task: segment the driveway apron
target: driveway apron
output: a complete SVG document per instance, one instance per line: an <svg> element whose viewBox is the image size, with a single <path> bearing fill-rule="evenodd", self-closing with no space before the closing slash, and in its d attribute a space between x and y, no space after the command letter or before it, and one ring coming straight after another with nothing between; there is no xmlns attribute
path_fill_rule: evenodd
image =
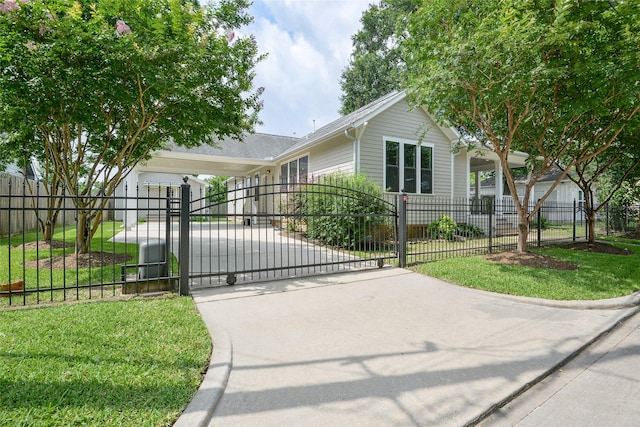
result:
<svg viewBox="0 0 640 427"><path fill-rule="evenodd" d="M196 290L194 297L203 318L212 330L224 330L231 336L233 364L226 388L216 407L210 426L325 426L329 425L384 426L463 425L474 420L499 402L526 386L631 313L633 309L604 310L549 307L457 286L401 269L385 269L258 283L242 286Z"/></svg>

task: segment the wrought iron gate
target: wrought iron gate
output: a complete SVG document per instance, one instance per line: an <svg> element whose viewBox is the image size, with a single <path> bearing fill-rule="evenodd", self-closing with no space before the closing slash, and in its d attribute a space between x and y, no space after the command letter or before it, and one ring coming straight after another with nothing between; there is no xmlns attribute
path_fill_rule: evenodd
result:
<svg viewBox="0 0 640 427"><path fill-rule="evenodd" d="M397 212L395 204L385 199L382 193L371 184L334 176L311 179L302 183L276 182L269 175L229 180L225 191L192 194L189 218L189 277L191 286L210 286L267 280L383 266L387 260L397 257Z"/></svg>

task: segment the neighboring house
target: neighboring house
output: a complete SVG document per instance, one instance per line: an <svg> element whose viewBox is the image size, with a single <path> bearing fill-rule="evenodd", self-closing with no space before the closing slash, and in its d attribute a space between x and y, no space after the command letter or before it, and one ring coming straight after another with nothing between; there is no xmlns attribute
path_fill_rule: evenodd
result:
<svg viewBox="0 0 640 427"><path fill-rule="evenodd" d="M183 179L185 175L181 174L162 172L153 172L143 171L137 166L125 179L121 185L116 188L115 195L115 220L124 221L126 226L132 226L142 219L147 220L156 219L166 211L167 197L170 197L170 203L176 205L171 207L175 209L179 208L176 202L180 196L180 186L184 183ZM187 175L187 182L191 187L191 196L193 203L197 203L199 208L204 208L206 204L206 194L208 183L191 175Z"/></svg>
<svg viewBox="0 0 640 427"><path fill-rule="evenodd" d="M546 199L545 205L557 207L567 207L567 209L559 209L551 211L547 211L546 215L548 220L555 221L571 221L573 216L573 209L568 209L575 201L578 206L584 205L584 192L567 176L565 176ZM557 180L562 175L563 171L559 166L555 165L541 176L533 187L532 192L533 196L529 199L531 207L548 192L551 187ZM480 187L480 197L485 200L489 199L494 200L496 194L495 187L496 177L494 176L481 180ZM515 179L517 193L521 199L524 194L526 186L526 179ZM506 183L503 183L504 194L503 203L508 206L511 204L511 195ZM584 219L584 212L579 212L579 219ZM475 197L475 192L478 188L472 188L472 197ZM503 210L516 210L512 207L511 209L507 208ZM576 174L572 170L569 174Z"/></svg>
<svg viewBox="0 0 640 427"><path fill-rule="evenodd" d="M174 146L156 153L138 172L157 171L176 173L193 173L245 177L235 181L235 190L239 191L256 180L275 180L283 184L303 181L309 177L340 171L348 173L364 173L371 179L377 182L390 194L398 194L403 191L421 198L428 198L469 200L471 194L469 174L484 170L493 170L498 177L503 175L498 157L490 151L479 152L466 149L455 129L439 125L424 108L410 109L403 92L393 92L301 138L261 134L246 135L243 142L225 139L216 147L205 145L193 148ZM229 207L236 212L269 213L275 204L265 202L267 195L251 199L251 206ZM512 153L509 167L522 167L527 155ZM457 222L473 223L473 216L470 211L465 217L455 218ZM502 178L494 192L503 195Z"/></svg>
<svg viewBox="0 0 640 427"><path fill-rule="evenodd" d="M26 178L32 180L37 181L41 179L41 177L38 171L38 164L36 160L32 158L32 161L27 165L26 170ZM15 162L5 166L3 172L16 177L25 178L25 168L18 166Z"/></svg>

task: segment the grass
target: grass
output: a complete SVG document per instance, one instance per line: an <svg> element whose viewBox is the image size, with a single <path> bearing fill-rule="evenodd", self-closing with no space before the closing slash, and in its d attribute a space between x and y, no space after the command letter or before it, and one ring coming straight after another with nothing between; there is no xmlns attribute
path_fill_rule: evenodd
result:
<svg viewBox="0 0 640 427"><path fill-rule="evenodd" d="M0 425L23 426L64 426L75 425L98 426L169 426L176 420L199 386L202 370L206 365L211 349L210 338L190 298L169 297L149 299L138 298L124 301L86 303L0 311Z"/></svg>
<svg viewBox="0 0 640 427"><path fill-rule="evenodd" d="M23 250L21 244L41 240L42 234L31 232L16 237L0 239L0 259L7 262L0 262L0 283L8 283L24 278L26 289L39 291L40 292L13 295L11 300L29 303L37 303L43 301L61 301L69 299L82 299L117 295L120 289L112 283L121 281L121 263L102 267L54 269L46 268L25 267L23 263L39 259L52 259L59 256L73 254L75 250L74 245L76 238L76 225L57 228L52 240L68 243L70 247L57 249ZM138 245L134 243L123 243L109 241L113 236L121 231L121 222L106 221L101 224L91 243L91 252L103 252L109 254L126 254L131 259L126 263L137 264ZM178 266L172 253L171 270L177 274ZM9 298L2 298L0 302L0 306L9 304ZM77 289L77 286L95 285L82 289Z"/></svg>
<svg viewBox="0 0 640 427"><path fill-rule="evenodd" d="M28 288L35 289L37 285L41 287L62 286L63 283L77 283L82 284L110 282L120 279L120 265L109 266L101 268L66 269L66 273L61 270L54 270L49 274L43 274L42 269L24 267L22 263L38 259L46 259L74 253L75 249L76 230L75 225L59 227L54 235L53 240L67 243L71 247L56 249L22 250L21 246L23 242L22 237L9 239L0 239L0 259L10 259L10 263L0 265L0 281L7 282L16 278L22 278L24 268L25 282ZM136 260L138 245L131 243L116 243L108 240L120 231L119 223L105 222L98 230L91 243L91 252L101 252L123 254L127 254L132 260ZM27 243L35 241L42 237L33 232L24 234L24 242Z"/></svg>
<svg viewBox="0 0 640 427"><path fill-rule="evenodd" d="M615 255L585 252L554 247L531 250L534 252L551 256L577 264L579 268L574 271L565 271L500 264L488 261L479 256L464 258L453 258L437 262L421 264L413 268L420 273L469 287L499 293L556 300L590 300L610 298L628 295L640 289L640 252L637 246L620 244L614 245L629 248L633 255Z"/></svg>

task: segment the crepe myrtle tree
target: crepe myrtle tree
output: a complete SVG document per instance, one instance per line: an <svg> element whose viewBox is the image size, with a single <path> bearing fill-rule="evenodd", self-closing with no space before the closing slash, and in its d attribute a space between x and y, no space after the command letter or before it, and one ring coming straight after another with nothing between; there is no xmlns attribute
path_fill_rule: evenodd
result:
<svg viewBox="0 0 640 427"><path fill-rule="evenodd" d="M470 147L480 145L498 156L519 217L518 251L526 250L529 223L558 184L575 165L584 164L609 149L638 111L640 88L640 70L637 52L640 16L636 1L624 0L595 0L587 2L568 0L479 1L469 0L423 0L409 20L408 37L403 42L408 77L406 86L411 103L416 106L424 106L441 121L460 129ZM513 174L508 166L509 154L516 150L528 153L529 177L523 194L517 193ZM564 171L542 197L529 209L533 187L543 174L557 163L563 163Z"/></svg>
<svg viewBox="0 0 640 427"><path fill-rule="evenodd" d="M77 252L89 252L91 238L98 229L106 199L95 195L111 195L135 165L146 160L169 141L185 146L213 143L226 136L241 138L242 133L253 129L261 106L260 96L263 89L253 87L254 68L260 57L253 37L237 37L237 31L251 21L246 0L221 0L204 7L194 0L3 0L0 4L0 133L5 133L2 150L14 150L20 143L20 135L34 133L33 152L46 153L54 174L60 178L67 192L73 196L78 209Z"/></svg>

